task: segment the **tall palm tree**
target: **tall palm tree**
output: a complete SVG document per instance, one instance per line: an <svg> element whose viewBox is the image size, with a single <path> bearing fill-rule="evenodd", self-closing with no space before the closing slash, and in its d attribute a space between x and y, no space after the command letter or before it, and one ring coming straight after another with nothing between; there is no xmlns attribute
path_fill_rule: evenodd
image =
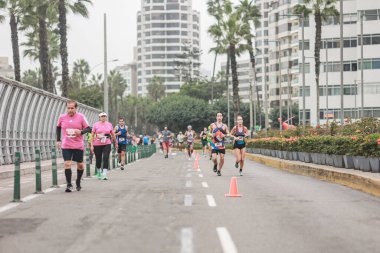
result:
<svg viewBox="0 0 380 253"><path fill-rule="evenodd" d="M59 18L59 25L58 23L60 38L60 50L62 70L62 96L66 97L68 94L70 83L68 61L67 38L67 13L70 11L75 14L78 14L84 17L88 18L88 10L85 4L92 4L91 0L55 0L58 8Z"/></svg>
<svg viewBox="0 0 380 253"><path fill-rule="evenodd" d="M233 92L234 112L234 119L236 120L237 115L240 114L239 84L237 72L237 62L236 57L238 56L247 49L247 45L243 43L245 42L243 36L249 32L243 22L241 22L241 13L234 10L231 0L225 0L222 4L222 15L217 22L209 28L208 33L213 37L214 41L221 39L220 41L224 48L227 48L228 60L229 58L231 63L232 81Z"/></svg>
<svg viewBox="0 0 380 253"><path fill-rule="evenodd" d="M250 32L245 34L244 38L245 38L247 44L247 48L250 56L250 61L252 66L253 74L253 79L255 82L258 115L261 115L261 110L260 103L258 86L256 82L256 60L254 51L253 40L254 36L253 35L253 29L252 31L253 26L257 27L261 24L259 20L261 16L260 12L256 5L254 5L253 0L240 0L240 4L237 6L237 10L241 13L242 17L241 16L242 21L246 27L246 30ZM260 121L261 126L261 117L259 117Z"/></svg>
<svg viewBox="0 0 380 253"><path fill-rule="evenodd" d="M320 119L319 86L320 64L321 35L322 33L322 20L325 21L330 17L334 17L339 16L339 12L335 6L336 0L304 0L304 4L299 4L294 7L294 13L308 17L312 13L314 14L315 26L316 30L315 37L315 45L314 49L315 69L316 91L317 97L317 125L321 124L320 123ZM306 66L302 66L303 68Z"/></svg>
<svg viewBox="0 0 380 253"><path fill-rule="evenodd" d="M11 36L13 56L14 69L15 81L21 81L20 55L19 50L18 31L18 27L20 16L22 13L25 2L21 0L0 0L0 10L3 9L7 12L10 18L10 22ZM0 24L5 20L5 16L0 14Z"/></svg>
<svg viewBox="0 0 380 253"><path fill-rule="evenodd" d="M111 119L116 120L119 115L119 104L118 106L119 96L122 104L123 97L125 90L127 87L127 82L120 72L116 70L111 70L108 76L109 90L109 100L111 103L111 114Z"/></svg>
<svg viewBox="0 0 380 253"><path fill-rule="evenodd" d="M79 89L86 86L87 84L88 75L90 74L90 68L89 64L86 60L82 59L78 59L78 60L74 62L73 69L72 73L71 84L69 87L69 93L77 89Z"/></svg>

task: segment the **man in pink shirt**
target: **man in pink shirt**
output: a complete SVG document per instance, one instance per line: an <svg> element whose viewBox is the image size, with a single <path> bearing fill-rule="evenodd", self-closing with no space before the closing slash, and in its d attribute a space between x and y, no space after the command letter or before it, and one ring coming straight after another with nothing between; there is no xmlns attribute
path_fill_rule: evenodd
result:
<svg viewBox="0 0 380 253"><path fill-rule="evenodd" d="M77 162L77 169L76 190L79 191L82 189L80 184L84 169L83 157L84 145L83 139L82 135L91 132L91 130L85 117L83 114L77 112L77 102L70 99L67 103L67 113L60 116L58 120L56 133L57 135L57 147L62 148L62 152L64 161L65 174L67 185L66 192L70 192L73 191L73 187L71 183L71 179L72 175L71 165L72 161ZM62 143L61 140L61 134L62 136Z"/></svg>

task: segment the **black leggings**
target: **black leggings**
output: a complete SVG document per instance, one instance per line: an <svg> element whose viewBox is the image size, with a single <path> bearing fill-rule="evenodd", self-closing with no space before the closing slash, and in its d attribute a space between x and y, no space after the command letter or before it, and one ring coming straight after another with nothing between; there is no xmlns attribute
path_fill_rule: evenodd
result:
<svg viewBox="0 0 380 253"><path fill-rule="evenodd" d="M103 169L108 169L109 167L109 158L111 150L111 144L107 144L109 145L95 146L94 147L94 151L96 159L96 168L100 169L101 168L102 158L103 160Z"/></svg>

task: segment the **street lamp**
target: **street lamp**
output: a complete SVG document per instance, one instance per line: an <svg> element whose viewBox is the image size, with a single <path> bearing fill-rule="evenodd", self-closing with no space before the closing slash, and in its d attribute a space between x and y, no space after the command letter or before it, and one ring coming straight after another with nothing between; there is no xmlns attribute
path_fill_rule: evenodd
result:
<svg viewBox="0 0 380 253"><path fill-rule="evenodd" d="M101 62L97 64L91 68L90 72L91 74L94 70L96 68L104 64L104 62ZM120 60L116 58L117 59L109 60L108 63L113 62L117 62Z"/></svg>

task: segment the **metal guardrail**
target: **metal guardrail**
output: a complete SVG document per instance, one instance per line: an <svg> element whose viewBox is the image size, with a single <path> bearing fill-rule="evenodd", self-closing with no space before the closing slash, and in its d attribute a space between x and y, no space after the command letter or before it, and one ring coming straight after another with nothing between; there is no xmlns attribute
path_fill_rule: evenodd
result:
<svg viewBox="0 0 380 253"><path fill-rule="evenodd" d="M35 161L35 148L41 149L41 160L50 159L52 149L55 145L56 127L59 115L65 112L67 99L16 81L0 76L0 165L15 163L15 152L21 152L20 162ZM82 104L78 103L78 111L85 115L90 125L96 122L98 119L99 110Z"/></svg>

